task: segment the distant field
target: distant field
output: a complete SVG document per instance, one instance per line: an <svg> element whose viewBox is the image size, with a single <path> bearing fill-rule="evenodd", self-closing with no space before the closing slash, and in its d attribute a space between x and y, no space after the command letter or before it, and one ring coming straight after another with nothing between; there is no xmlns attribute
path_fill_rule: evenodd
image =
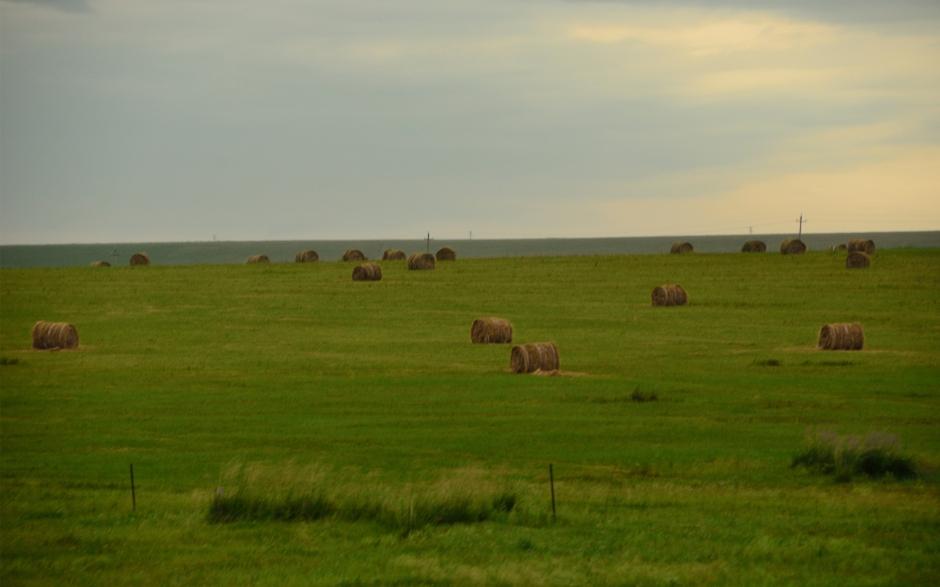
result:
<svg viewBox="0 0 940 587"><path fill-rule="evenodd" d="M846 271L842 255L718 254L462 259L431 271L408 272L404 262L385 262L382 282L351 282L351 263L0 270L0 482L0 584L26 584L558 584L883 585L940 584L940 249L878 251L869 270ZM922 469L914 481L856 479L845 484L789 466L813 429L852 435L883 431L894 435ZM209 522L209 508L218 487L225 496L251 485L256 496L301 494L315 485L336 500L353 493L365 506L308 522L243 518L227 523ZM516 342L556 341L563 377L510 375L508 345L470 345L471 320L489 314L512 320ZM478 522L405 526L421 496L491 495L514 498L511 509ZM78 351L30 351L30 326L38 319L71 321L82 336ZM866 348L860 352L825 352L814 349L821 324L857 320L865 326ZM683 284L691 300L686 307L651 308L650 289L669 280ZM558 520L550 519L548 464L554 465ZM128 464L135 466L138 511L131 513ZM241 478L225 472L244 466Z"/></svg>

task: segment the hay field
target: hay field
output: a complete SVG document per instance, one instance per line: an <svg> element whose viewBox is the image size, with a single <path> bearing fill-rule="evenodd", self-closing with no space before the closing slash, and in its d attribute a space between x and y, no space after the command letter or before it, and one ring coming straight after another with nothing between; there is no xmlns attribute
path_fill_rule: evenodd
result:
<svg viewBox="0 0 940 587"><path fill-rule="evenodd" d="M403 261L383 262L381 282L352 282L349 262L169 267L70 268L0 271L0 532L2 584L549 584L883 585L940 583L940 250L878 250L869 269L846 271L844 255L717 254L475 259L439 264L435 271L408 271ZM836 480L789 465L811 431L893 434L922 470L918 480ZM559 347L562 377L509 374L509 345L470 344L470 323L487 315L510 319L515 343L554 341ZM82 340L77 351L30 351L30 327L39 320L73 322ZM821 325L857 321L865 327L865 351L825 352L814 349ZM666 282L682 284L690 299L686 306L651 307L650 290ZM557 520L551 520L548 463L554 464ZM137 511L131 512L128 464L135 464Z"/></svg>

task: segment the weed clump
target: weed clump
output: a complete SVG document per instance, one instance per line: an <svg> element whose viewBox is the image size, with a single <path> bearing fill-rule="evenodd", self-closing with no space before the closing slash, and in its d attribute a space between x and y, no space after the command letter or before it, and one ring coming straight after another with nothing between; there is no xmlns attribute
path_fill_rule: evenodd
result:
<svg viewBox="0 0 940 587"><path fill-rule="evenodd" d="M762 360L757 360L753 361L753 365L758 366L774 367L778 367L782 365L781 361L777 359L766 359Z"/></svg>
<svg viewBox="0 0 940 587"><path fill-rule="evenodd" d="M0 357L0 365L7 366L16 365L20 362L18 358Z"/></svg>
<svg viewBox="0 0 940 587"><path fill-rule="evenodd" d="M918 477L916 464L912 458L901 454L897 438L893 435L882 433L870 433L864 436L840 435L830 431L823 431L809 437L805 448L794 457L790 467L804 467L811 471L827 475L833 475L838 482L849 482L854 476L862 475L872 478L883 478L889 476L899 479L909 479Z"/></svg>

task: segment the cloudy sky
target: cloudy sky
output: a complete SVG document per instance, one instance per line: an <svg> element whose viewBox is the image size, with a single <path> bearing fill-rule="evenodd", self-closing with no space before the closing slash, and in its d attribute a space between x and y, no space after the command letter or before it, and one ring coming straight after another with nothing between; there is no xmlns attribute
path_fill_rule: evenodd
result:
<svg viewBox="0 0 940 587"><path fill-rule="evenodd" d="M940 229L940 3L935 0L860 1L773 1L349 0L160 0L0 0L0 243L210 240L372 238L462 237L472 230L475 238L671 235L791 231L803 211L813 232Z"/></svg>

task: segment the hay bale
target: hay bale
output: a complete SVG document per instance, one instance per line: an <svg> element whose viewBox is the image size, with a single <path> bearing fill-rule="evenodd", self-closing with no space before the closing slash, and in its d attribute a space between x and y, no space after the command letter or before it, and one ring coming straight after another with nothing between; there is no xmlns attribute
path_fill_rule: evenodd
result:
<svg viewBox="0 0 940 587"><path fill-rule="evenodd" d="M306 250L298 252L295 256L295 263L305 263L316 262L319 260L319 256L317 252L313 250Z"/></svg>
<svg viewBox="0 0 940 587"><path fill-rule="evenodd" d="M433 270L435 267L435 257L429 253L414 253L408 259L408 270Z"/></svg>
<svg viewBox="0 0 940 587"><path fill-rule="evenodd" d="M511 351L510 366L513 373L528 373L552 371L559 369L559 356L557 346L551 342L544 342L540 343L531 343L514 346Z"/></svg>
<svg viewBox="0 0 940 587"><path fill-rule="evenodd" d="M404 260L407 258L405 253L401 250L395 249L386 249L383 253L382 260Z"/></svg>
<svg viewBox="0 0 940 587"><path fill-rule="evenodd" d="M848 253L855 252L862 252L869 256L875 254L875 245L872 240L856 239L849 239L847 246Z"/></svg>
<svg viewBox="0 0 940 587"><path fill-rule="evenodd" d="M472 343L512 343L512 326L509 321L501 318L493 317L485 317L474 320L472 324L470 334Z"/></svg>
<svg viewBox="0 0 940 587"><path fill-rule="evenodd" d="M806 253L807 248L804 242L798 239L785 239L780 246L780 253L786 255L796 255Z"/></svg>
<svg viewBox="0 0 940 587"><path fill-rule="evenodd" d="M761 253L766 252L766 245L763 241L757 240L750 240L746 241L742 247L741 252L750 253Z"/></svg>
<svg viewBox="0 0 940 587"><path fill-rule="evenodd" d="M819 334L818 348L824 350L860 350L863 348L864 338L862 327L860 323L836 323L834 324L827 324L822 327Z"/></svg>
<svg viewBox="0 0 940 587"><path fill-rule="evenodd" d="M349 249L343 254L342 261L346 261L361 262L367 260L366 256L358 249Z"/></svg>
<svg viewBox="0 0 940 587"><path fill-rule="evenodd" d="M150 265L150 261L148 255L142 252L140 252L132 255L130 259L130 266L146 265Z"/></svg>
<svg viewBox="0 0 940 587"><path fill-rule="evenodd" d="M664 284L653 289L651 295L652 305L657 306L666 306L685 305L689 299L686 292L679 284Z"/></svg>
<svg viewBox="0 0 940 587"><path fill-rule="evenodd" d="M378 281L382 279L382 274L381 267L374 263L362 263L354 268L352 274L352 281Z"/></svg>
<svg viewBox="0 0 940 587"><path fill-rule="evenodd" d="M112 265L108 262L103 260L98 260L93 262L89 265L92 267L109 267Z"/></svg>
<svg viewBox="0 0 940 587"><path fill-rule="evenodd" d="M681 254L692 253L694 249L692 244L688 242L673 242L670 252L673 254Z"/></svg>
<svg viewBox="0 0 940 587"><path fill-rule="evenodd" d="M456 261L456 252L452 249L448 247L443 247L437 251L436 256L437 261Z"/></svg>
<svg viewBox="0 0 940 587"><path fill-rule="evenodd" d="M246 263L249 264L270 263L270 259L264 254L257 255L253 255L248 257Z"/></svg>
<svg viewBox="0 0 940 587"><path fill-rule="evenodd" d="M77 330L72 324L61 322L57 322L37 321L32 328L32 345L34 349L46 350L57 349L70 349L77 348L79 343L79 338Z"/></svg>
<svg viewBox="0 0 940 587"><path fill-rule="evenodd" d="M870 265L870 258L868 254L860 251L853 251L848 254L846 258L846 268L850 269L861 268L868 268Z"/></svg>

